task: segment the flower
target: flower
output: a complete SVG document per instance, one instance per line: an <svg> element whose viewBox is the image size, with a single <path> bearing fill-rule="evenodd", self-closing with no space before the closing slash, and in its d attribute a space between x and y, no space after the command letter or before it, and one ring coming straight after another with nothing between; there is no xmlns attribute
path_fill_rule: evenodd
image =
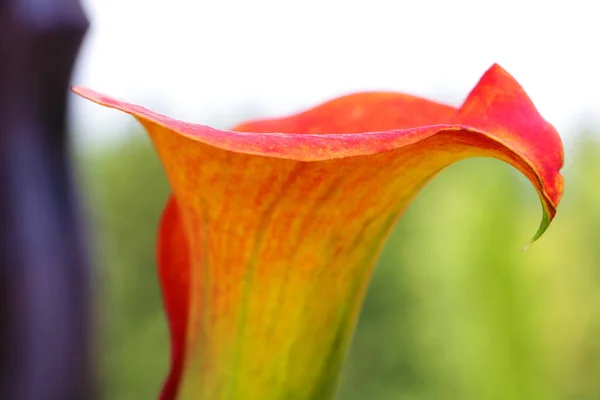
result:
<svg viewBox="0 0 600 400"><path fill-rule="evenodd" d="M172 366L161 399L331 399L335 394L339 373L374 265L391 228L420 189L442 169L463 158L485 156L501 159L519 169L537 189L545 215L533 241L540 237L553 219L563 191L563 148L556 130L542 118L518 82L497 64L487 71L459 109L404 94L386 92L349 94L289 117L247 122L229 131L178 121L129 103L125 103L81 87L73 87L74 92L97 103L129 113L142 124L150 136L166 170L173 192L162 216L158 244L159 271L172 342Z"/></svg>

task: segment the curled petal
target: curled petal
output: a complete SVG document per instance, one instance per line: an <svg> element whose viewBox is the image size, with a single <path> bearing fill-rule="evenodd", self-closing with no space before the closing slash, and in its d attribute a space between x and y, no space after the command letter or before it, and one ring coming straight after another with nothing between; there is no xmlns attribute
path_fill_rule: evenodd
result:
<svg viewBox="0 0 600 400"><path fill-rule="evenodd" d="M551 125L542 118L520 85L500 66L494 65L486 72L458 112L454 108L411 96L397 93L359 93L336 99L302 113L290 117L243 124L231 131L218 130L207 126L182 122L151 111L140 106L120 101L82 87L73 87L74 92L99 104L124 111L136 117L148 129L156 130L162 128L197 142L227 151L300 161L318 161L382 153L416 144L432 136L455 132L457 138L462 136L474 146L484 142L488 148L497 147L503 154L496 157L512 164L528 177L539 192L545 211L544 219L533 240L541 236L554 216L563 188L563 178L558 172L563 166L563 149L559 135Z"/></svg>
<svg viewBox="0 0 600 400"><path fill-rule="evenodd" d="M326 399L333 396L341 363L345 354L373 265L392 226L421 188L442 169L464 158L486 156L503 160L521 171L538 190L545 214L534 241L547 229L562 195L563 181L559 171L563 163L563 148L556 130L541 117L519 84L496 64L487 71L460 109L398 93L360 93L342 97L289 117L245 123L228 131L178 121L129 103L122 102L81 87L72 90L99 104L125 111L138 119L148 132L165 166L174 195L167 206L161 227L159 247L160 271L173 340L173 369L164 389L163 398L258 399Z"/></svg>

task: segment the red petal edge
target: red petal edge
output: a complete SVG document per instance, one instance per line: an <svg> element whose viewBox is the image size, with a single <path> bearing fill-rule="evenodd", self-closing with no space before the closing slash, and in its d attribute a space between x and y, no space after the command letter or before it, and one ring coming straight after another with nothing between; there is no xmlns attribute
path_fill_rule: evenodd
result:
<svg viewBox="0 0 600 400"><path fill-rule="evenodd" d="M171 400L176 398L183 367L185 356L186 335L188 322L189 278L189 268L188 243L181 223L180 214L174 197L170 195L163 212L160 223L157 247L158 269L165 309L168 319L171 341L171 366L169 374L164 384L160 400Z"/></svg>

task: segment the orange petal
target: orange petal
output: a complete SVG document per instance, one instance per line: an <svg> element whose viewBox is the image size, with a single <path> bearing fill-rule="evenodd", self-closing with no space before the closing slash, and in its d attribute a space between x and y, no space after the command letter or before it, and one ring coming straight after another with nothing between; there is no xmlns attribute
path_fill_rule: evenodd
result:
<svg viewBox="0 0 600 400"><path fill-rule="evenodd" d="M173 366L182 366L178 392L181 398L237 399L327 399L334 395L339 369L350 338L373 265L393 224L421 188L442 169L460 159L478 156L494 157L510 163L527 176L539 192L545 215L534 240L542 234L554 216L562 193L563 149L557 132L542 119L520 86L499 66L491 67L459 110L415 97L393 93L363 93L346 96L286 118L246 123L229 132L182 122L80 87L73 90L95 102L133 114L148 131L167 171L180 213L182 249L188 248L187 264L160 268L178 268L187 278L188 286L163 280L163 285L187 290L187 301L170 299L171 287L166 290L166 303L179 304L176 311L167 304L175 342L185 329L184 353ZM164 241L173 230L165 216L161 233ZM164 399L170 398L168 381ZM178 249L179 243L163 244ZM173 315L184 308L186 313Z"/></svg>

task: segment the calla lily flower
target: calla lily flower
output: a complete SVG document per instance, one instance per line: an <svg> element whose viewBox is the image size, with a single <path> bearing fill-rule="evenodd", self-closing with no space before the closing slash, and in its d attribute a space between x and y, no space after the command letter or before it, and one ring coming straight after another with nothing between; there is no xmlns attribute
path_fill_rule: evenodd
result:
<svg viewBox="0 0 600 400"><path fill-rule="evenodd" d="M335 395L340 369L355 327L368 282L382 246L398 218L427 182L451 163L470 157L492 157L505 161L523 173L536 188L543 208L542 222L532 241L540 238L554 217L563 191L563 147L557 131L542 118L516 79L496 64L485 73L459 109L401 93L375 92L346 95L288 117L247 122L227 131L183 122L78 86L72 91L97 103L129 113L143 125L160 156L172 188L159 228L158 251L159 272L171 335L172 365L162 393L162 399L261 399L330 399Z"/></svg>

